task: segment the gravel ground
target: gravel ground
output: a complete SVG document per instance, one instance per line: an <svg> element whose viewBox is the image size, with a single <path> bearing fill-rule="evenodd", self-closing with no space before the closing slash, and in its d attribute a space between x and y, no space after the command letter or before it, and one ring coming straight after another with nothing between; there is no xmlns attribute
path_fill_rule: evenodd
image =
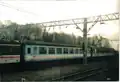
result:
<svg viewBox="0 0 120 82"><path fill-rule="evenodd" d="M68 65L69 66L55 67L49 68L42 70L32 71L28 71L16 73L10 74L12 73L8 74L1 74L2 78L2 81L19 81L23 78L25 78L25 80L30 81L35 81L46 80L50 78L53 78L61 76L67 74L78 71L79 70L84 71L82 70L89 69L94 67L98 67L102 65L103 65L102 68L104 66L101 61L101 63L96 63L98 62L94 63L91 63L87 65L80 64Z"/></svg>

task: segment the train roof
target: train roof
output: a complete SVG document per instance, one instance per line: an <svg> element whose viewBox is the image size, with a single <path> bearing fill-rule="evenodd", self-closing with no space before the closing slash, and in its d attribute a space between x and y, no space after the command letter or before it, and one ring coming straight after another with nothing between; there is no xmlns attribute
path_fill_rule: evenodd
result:
<svg viewBox="0 0 120 82"><path fill-rule="evenodd" d="M30 45L40 45L53 46L59 46L72 47L80 47L80 45L67 44L55 43L49 42L37 41L26 41L23 43Z"/></svg>
<svg viewBox="0 0 120 82"><path fill-rule="evenodd" d="M20 44L20 42L16 41L6 41L0 40L0 44Z"/></svg>
<svg viewBox="0 0 120 82"><path fill-rule="evenodd" d="M66 44L54 43L50 42L36 41L31 41L27 40L22 42L14 41L0 41L0 44L23 44L27 45L25 44L30 45L39 45L52 46L59 46L72 47L80 47L80 45Z"/></svg>

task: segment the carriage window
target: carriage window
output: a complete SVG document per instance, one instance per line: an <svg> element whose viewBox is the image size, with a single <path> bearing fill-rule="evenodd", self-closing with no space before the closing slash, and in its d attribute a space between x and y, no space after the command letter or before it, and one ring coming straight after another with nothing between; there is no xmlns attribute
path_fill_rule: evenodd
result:
<svg viewBox="0 0 120 82"><path fill-rule="evenodd" d="M33 47L33 54L37 54L37 47Z"/></svg>
<svg viewBox="0 0 120 82"><path fill-rule="evenodd" d="M57 52L57 54L62 54L62 48L56 48Z"/></svg>
<svg viewBox="0 0 120 82"><path fill-rule="evenodd" d="M70 48L69 50L70 54L73 54L73 48Z"/></svg>
<svg viewBox="0 0 120 82"><path fill-rule="evenodd" d="M82 49L79 49L79 53L81 54L82 53Z"/></svg>
<svg viewBox="0 0 120 82"><path fill-rule="evenodd" d="M64 54L68 54L68 48L64 48Z"/></svg>
<svg viewBox="0 0 120 82"><path fill-rule="evenodd" d="M8 54L13 55L19 55L20 53L20 46L16 46L12 45L14 46L4 45L0 45L0 55L10 55Z"/></svg>
<svg viewBox="0 0 120 82"><path fill-rule="evenodd" d="M78 49L75 49L75 54L78 54Z"/></svg>
<svg viewBox="0 0 120 82"><path fill-rule="evenodd" d="M55 48L49 48L49 54L55 54Z"/></svg>
<svg viewBox="0 0 120 82"><path fill-rule="evenodd" d="M45 47L39 47L39 54L47 54L47 48Z"/></svg>
<svg viewBox="0 0 120 82"><path fill-rule="evenodd" d="M30 54L31 52L31 48L27 48L27 54Z"/></svg>

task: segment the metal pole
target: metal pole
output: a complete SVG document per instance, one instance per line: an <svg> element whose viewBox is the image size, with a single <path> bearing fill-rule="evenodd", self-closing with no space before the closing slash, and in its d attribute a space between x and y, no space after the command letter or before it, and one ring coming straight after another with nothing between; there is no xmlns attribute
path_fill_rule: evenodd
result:
<svg viewBox="0 0 120 82"><path fill-rule="evenodd" d="M87 64L87 18L84 18L84 21L83 28L84 26L83 31L83 41L84 45L82 46L84 46L84 50L83 55L84 56L83 61L84 64Z"/></svg>

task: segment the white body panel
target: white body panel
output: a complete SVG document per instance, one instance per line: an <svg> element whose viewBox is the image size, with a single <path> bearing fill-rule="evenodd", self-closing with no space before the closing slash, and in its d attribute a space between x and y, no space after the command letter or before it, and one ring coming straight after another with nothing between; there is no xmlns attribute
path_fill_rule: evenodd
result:
<svg viewBox="0 0 120 82"><path fill-rule="evenodd" d="M2 64L7 63L15 63L20 62L20 55L1 55L0 58L0 64L1 64L4 63Z"/></svg>
<svg viewBox="0 0 120 82"><path fill-rule="evenodd" d="M54 55L56 54L52 54L46 55L48 54L34 55L36 54L32 55L26 55L24 56L25 58L26 63L28 61L43 61L52 60L65 59L79 58L82 58L83 56L83 54L58 54ZM0 57L0 64L9 63L16 63L20 62L20 55L3 55L1 56ZM109 55L107 54L112 55L112 53L101 53L103 54L99 53L97 55L93 54L93 57L102 56L106 56ZM88 52L87 57L90 57L90 55Z"/></svg>
<svg viewBox="0 0 120 82"><path fill-rule="evenodd" d="M81 48L73 47L66 47L52 46L35 45L27 45L26 43L25 48L25 52L24 52L25 54L24 55L26 63L28 61L44 61L51 60L66 59L79 58L83 58L82 50ZM20 62L20 55L0 55L0 64L9 63L16 63ZM97 54L93 54L93 57L100 56L113 55L110 53L101 53L103 54L99 53L95 53ZM39 51L43 51L38 49L41 47L47 48L46 49L45 55L43 52L43 54ZM54 48L55 52L54 54L50 54L49 52L50 48ZM59 53L61 54L56 54L58 53L57 50L59 48L60 48L63 50ZM64 50L64 48L67 48L68 49L67 54ZM91 56L89 52L87 53L87 57L90 57ZM28 48L30 48L30 52L28 54ZM70 49L73 49L73 52L71 53L72 50ZM76 50L78 50L77 54L76 51ZM15 45L18 46L20 45Z"/></svg>
<svg viewBox="0 0 120 82"><path fill-rule="evenodd" d="M28 61L43 61L52 60L65 59L69 59L78 58L82 58L83 56L83 54L61 54L59 55L39 55L29 56L25 55L25 59L26 63ZM108 54L109 53L105 53L103 54L93 55L93 57L102 56L107 56ZM90 57L92 55L88 54L87 53L87 57ZM111 52L110 55L112 55Z"/></svg>
<svg viewBox="0 0 120 82"><path fill-rule="evenodd" d="M47 60L45 61L49 60L53 60L62 59L66 59L79 58L83 57L83 55L81 54L62 54L56 55L52 55L48 54L50 55L39 55L29 56L25 55L25 61L43 61Z"/></svg>

